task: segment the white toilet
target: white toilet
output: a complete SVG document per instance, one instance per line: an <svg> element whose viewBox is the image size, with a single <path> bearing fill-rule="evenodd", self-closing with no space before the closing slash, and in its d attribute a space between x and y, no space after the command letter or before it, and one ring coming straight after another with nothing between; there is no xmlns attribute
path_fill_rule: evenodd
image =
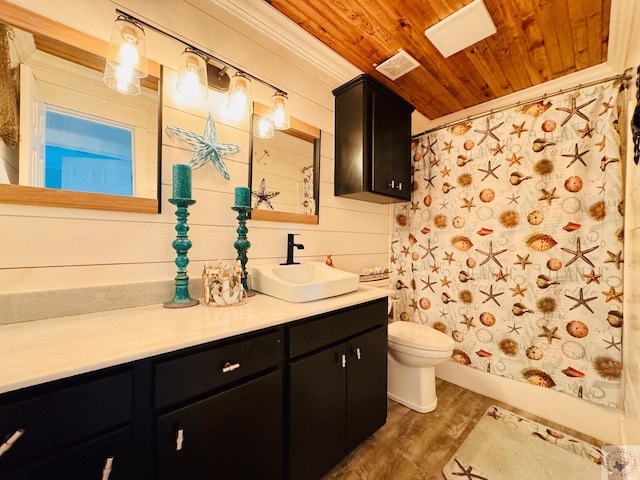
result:
<svg viewBox="0 0 640 480"><path fill-rule="evenodd" d="M449 336L426 325L403 321L397 321L389 324L388 329L388 397L393 400L421 413L426 413L435 410L437 403L435 384L435 366L442 363L451 357L455 343Z"/></svg>

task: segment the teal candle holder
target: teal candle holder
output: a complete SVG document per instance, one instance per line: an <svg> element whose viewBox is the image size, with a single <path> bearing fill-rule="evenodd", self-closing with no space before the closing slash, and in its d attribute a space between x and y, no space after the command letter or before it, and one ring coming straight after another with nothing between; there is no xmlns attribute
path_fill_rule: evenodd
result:
<svg viewBox="0 0 640 480"><path fill-rule="evenodd" d="M175 292L173 300L163 303L164 308L179 308L190 307L198 304L199 300L190 298L189 293L189 278L187 274L187 266L189 262L187 255L188 250L191 248L192 244L187 235L189 228L187 224L188 211L188 207L194 204L195 200L188 198L171 198L167 200L177 207L176 213L177 221L175 228L177 235L176 239L171 243L177 254L175 263L178 268L175 280Z"/></svg>
<svg viewBox="0 0 640 480"><path fill-rule="evenodd" d="M238 253L237 259L240 263L242 270L242 284L248 296L254 296L255 292L249 289L247 283L247 275L246 264L248 259L246 254L251 245L247 237L248 229L246 226L246 222L248 215L252 210L251 206L236 205L230 208L237 212L237 218L239 225L236 231L238 235L237 239L234 243L234 246Z"/></svg>

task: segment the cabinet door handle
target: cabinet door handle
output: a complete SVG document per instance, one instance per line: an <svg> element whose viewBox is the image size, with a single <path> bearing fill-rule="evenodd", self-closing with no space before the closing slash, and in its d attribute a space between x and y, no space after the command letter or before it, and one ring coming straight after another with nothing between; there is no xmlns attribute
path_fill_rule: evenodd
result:
<svg viewBox="0 0 640 480"><path fill-rule="evenodd" d="M393 179L390 184L389 183L390 188L395 189L395 182Z"/></svg>
<svg viewBox="0 0 640 480"><path fill-rule="evenodd" d="M101 480L108 480L112 470L112 468L114 457L110 456L106 458L106 459L104 468L103 468Z"/></svg>
<svg viewBox="0 0 640 480"><path fill-rule="evenodd" d="M13 433L4 443L0 444L0 457L8 451L15 443L25 432L25 429L20 428Z"/></svg>
<svg viewBox="0 0 640 480"><path fill-rule="evenodd" d="M355 347L354 353L355 353L358 360L361 360L362 357L360 348L358 346L356 349Z"/></svg>
<svg viewBox="0 0 640 480"><path fill-rule="evenodd" d="M400 192L402 189L402 184L403 183L399 182L397 188Z"/></svg>
<svg viewBox="0 0 640 480"><path fill-rule="evenodd" d="M176 451L181 451L183 447L184 436L184 432L183 428L179 428L177 432L176 437Z"/></svg>
<svg viewBox="0 0 640 480"><path fill-rule="evenodd" d="M240 368L240 363L236 363L232 364L230 362L226 362L222 369L223 374L224 373L228 373Z"/></svg>
<svg viewBox="0 0 640 480"><path fill-rule="evenodd" d="M341 366L342 368L346 368L347 363L347 359L345 354L342 354L341 357Z"/></svg>

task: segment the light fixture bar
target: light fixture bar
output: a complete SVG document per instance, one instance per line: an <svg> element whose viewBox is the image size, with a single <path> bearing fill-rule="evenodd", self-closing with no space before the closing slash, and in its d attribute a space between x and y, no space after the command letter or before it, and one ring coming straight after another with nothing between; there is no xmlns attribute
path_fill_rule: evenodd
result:
<svg viewBox="0 0 640 480"><path fill-rule="evenodd" d="M246 76L270 88L287 96L288 93L264 80L257 77L217 57L209 52L203 50L172 34L167 32L156 26L148 23L130 14L119 9L116 9L116 13L125 17L131 21L139 23L145 27L174 40L182 44L186 47L199 52L211 60L213 60L225 66L241 72Z"/></svg>

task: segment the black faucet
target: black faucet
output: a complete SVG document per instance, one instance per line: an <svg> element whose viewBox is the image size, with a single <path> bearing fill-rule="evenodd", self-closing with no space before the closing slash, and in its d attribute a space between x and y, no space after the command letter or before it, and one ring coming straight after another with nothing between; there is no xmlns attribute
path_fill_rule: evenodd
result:
<svg viewBox="0 0 640 480"><path fill-rule="evenodd" d="M294 242L294 236L298 234L289 233L287 243L287 258L286 263L282 263L281 265L285 265L300 264L294 261L294 247L298 249L304 249L304 244L298 244Z"/></svg>

